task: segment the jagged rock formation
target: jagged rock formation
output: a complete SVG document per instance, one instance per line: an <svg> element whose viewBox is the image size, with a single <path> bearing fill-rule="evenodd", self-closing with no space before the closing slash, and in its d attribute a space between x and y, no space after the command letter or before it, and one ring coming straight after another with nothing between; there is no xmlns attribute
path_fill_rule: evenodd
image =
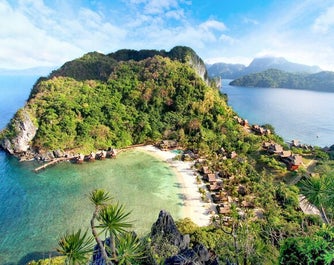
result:
<svg viewBox="0 0 334 265"><path fill-rule="evenodd" d="M192 249L189 247L190 239L189 235L182 235L177 228L174 221L172 217L167 211L161 210L159 216L157 220L153 225L151 231L151 237L153 242L157 239L163 238L168 241L168 243L172 245L178 249L177 254L171 257L168 257L165 261L165 265L184 265L188 264L199 265L214 265L218 264L218 260L215 256L213 252L209 251L205 246L199 243L195 245Z"/></svg>
<svg viewBox="0 0 334 265"><path fill-rule="evenodd" d="M190 264L195 265L217 265L219 264L218 260L215 256L215 252L209 251L206 247L199 243L199 244L195 245L192 249L186 249L182 251L181 251L176 255L172 257L166 259L164 264L167 265L186 265Z"/></svg>
<svg viewBox="0 0 334 265"><path fill-rule="evenodd" d="M11 139L5 138L1 141L1 145L4 150L11 154L17 154L29 151L30 143L36 134L37 128L31 119L29 114L26 110L22 110L17 113L13 119L11 124L13 131L17 132L15 136Z"/></svg>
<svg viewBox="0 0 334 265"><path fill-rule="evenodd" d="M171 244L175 246L180 250L184 250L188 248L189 247L190 239L189 235L183 235L179 232L173 219L171 215L167 212L163 210L161 210L158 217L157 221L153 224L151 231L151 237L154 241L155 238L163 237Z"/></svg>
<svg viewBox="0 0 334 265"><path fill-rule="evenodd" d="M98 244L96 244L93 251L93 255L92 259L90 263L90 265L104 265L106 264L99 247ZM110 238L107 238L104 243L105 245L109 246L110 244Z"/></svg>
<svg viewBox="0 0 334 265"><path fill-rule="evenodd" d="M151 246L153 249L162 248L163 244L165 248L167 243L172 248L175 250L175 255L170 257L165 257L165 265L186 265L190 264L195 265L219 265L218 259L213 251L208 250L205 246L200 243L196 244L193 248L189 248L190 239L189 235L182 235L177 228L172 216L168 212L161 210L158 217L157 221L152 225L150 237L151 239ZM101 252L97 244L94 249L94 253L90 265L105 265ZM156 260L152 260L149 264L157 264ZM109 238L107 238L105 244L109 245Z"/></svg>

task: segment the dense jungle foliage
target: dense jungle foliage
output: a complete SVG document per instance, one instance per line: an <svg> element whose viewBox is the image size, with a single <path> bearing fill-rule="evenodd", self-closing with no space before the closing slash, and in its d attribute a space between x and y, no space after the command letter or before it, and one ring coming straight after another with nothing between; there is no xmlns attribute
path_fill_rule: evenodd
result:
<svg viewBox="0 0 334 265"><path fill-rule="evenodd" d="M219 95L219 91L208 87L204 81L196 75L194 69L177 61L158 56L137 62L135 61L120 62L106 82L98 80L90 80L78 81L73 78L60 76L45 80L41 80L34 88L26 107L38 125L38 131L32 145L39 149L66 149L79 148L83 150L94 150L111 146L119 148L139 143L156 141L165 138L175 138L184 144L189 144L194 148L216 141L218 146L222 144L221 130L225 128L229 133L228 126L232 126L228 121L233 113L226 105L225 100Z"/></svg>
<svg viewBox="0 0 334 265"><path fill-rule="evenodd" d="M294 73L290 73L275 69L271 69L258 73L251 74L244 76L232 81L229 85L238 86L256 87L285 88L312 90L334 92L334 72L325 71L313 74Z"/></svg>
<svg viewBox="0 0 334 265"><path fill-rule="evenodd" d="M106 56L98 53L91 53L66 64L46 78L42 78L35 84L25 108L39 129L31 145L38 150L54 150L58 149L82 151L86 153L102 148L114 147L119 148L141 143L154 143L164 139L177 140L184 149L190 149L205 158L204 165L223 176L223 188L235 200L227 223L223 215L213 221L209 227L198 227L189 220L180 220L178 224L180 231L190 234L192 242L202 242L205 246L214 250L223 262L227 259L237 264L297 264L286 260L306 260L304 264L330 264L334 259L333 255L334 233L331 225L333 218L333 204L323 202L333 202L332 189L326 191L327 183L334 183L333 164L328 155L319 148L305 149L294 148L293 152L301 154L306 157L305 163L315 162L311 172L307 166L301 167L298 171L290 172L277 156L268 154L262 147L263 143L271 141L282 145L286 149L290 149L276 133L257 135L237 122L234 111L228 106L226 97L215 87L208 85L209 81L201 79L196 71L196 64L201 64L201 60L190 48L177 47L168 52L147 50L140 52L129 50L122 50ZM300 210L298 193L306 187L318 191L318 196L304 194L314 205L325 208L329 222L323 225L323 220L318 215L306 215ZM317 173L317 178L326 179L325 183L311 186L305 178L309 173ZM8 136L14 134L9 128L1 134ZM233 159L228 155L233 151L237 153L237 158ZM168 256L165 252L158 259L162 262ZM317 252L317 263L309 262ZM244 201L253 207L244 207L240 203ZM302 179L300 186L293 185ZM275 131L270 125L266 125L270 130Z"/></svg>

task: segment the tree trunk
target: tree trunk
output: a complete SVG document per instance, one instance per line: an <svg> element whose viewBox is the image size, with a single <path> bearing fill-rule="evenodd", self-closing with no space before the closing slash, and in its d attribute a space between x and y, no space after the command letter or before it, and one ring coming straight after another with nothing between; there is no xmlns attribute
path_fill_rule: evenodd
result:
<svg viewBox="0 0 334 265"><path fill-rule="evenodd" d="M115 264L119 263L117 261L116 249L115 244L115 235L112 233L110 233L110 248L112 252L112 256L113 260L117 263Z"/></svg>
<svg viewBox="0 0 334 265"><path fill-rule="evenodd" d="M98 236L98 234L95 228L94 220L95 220L97 215L98 209L96 208L94 212L90 223L91 225L91 227L92 233L100 249L103 259L104 259L106 264L109 265L113 265L113 264L109 259L106 251L101 240Z"/></svg>
<svg viewBox="0 0 334 265"><path fill-rule="evenodd" d="M321 204L320 207L321 214L326 224L329 224L329 221L327 216L325 210Z"/></svg>

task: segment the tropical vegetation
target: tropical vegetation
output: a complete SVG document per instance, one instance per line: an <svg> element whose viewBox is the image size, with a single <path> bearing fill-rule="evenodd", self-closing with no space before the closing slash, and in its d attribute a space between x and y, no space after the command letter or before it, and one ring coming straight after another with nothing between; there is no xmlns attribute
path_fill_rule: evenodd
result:
<svg viewBox="0 0 334 265"><path fill-rule="evenodd" d="M280 70L274 69L270 69L262 72L246 75L236 79L231 82L230 81L230 85L237 86L256 87L279 88L287 88L309 90L325 91L330 92L334 92L334 72L327 71L323 71L318 73L313 74L299 73L290 73Z"/></svg>
<svg viewBox="0 0 334 265"><path fill-rule="evenodd" d="M31 143L31 149L39 152L62 149L68 152L89 152L110 147L122 148L135 144L155 143L168 139L177 141L179 146L202 158L201 162L194 165L199 171L204 165L222 176L224 189L235 202L229 215L218 215L209 227L197 227L189 220L181 220L178 224L181 231L190 234L191 242L201 242L216 253L222 261L227 259L236 264L273 264L279 261L283 264L293 256L309 262L311 253L319 253L317 264L331 264L333 245L332 229L333 215L333 161L326 151L312 147L289 147L270 125L263 125L272 132L258 135L239 123L236 113L228 106L226 97L203 73L200 77L202 61L190 48L176 47L169 52L148 50L142 51L123 50L109 55L91 53L66 64L46 78L42 78L36 83L24 108L37 127L37 132ZM105 261L110 264L143 264L147 261L161 263L176 250L168 245L159 246L154 253L148 239L139 239L129 231L131 224L128 220L129 214L122 205L113 202L108 192L96 190L90 194L90 200L95 206L90 223L93 238ZM89 259L88 248L94 253L88 234L80 230L73 233L67 233L60 239L59 252L66 256L68 264L79 264ZM285 149L304 156L304 164L310 163L313 167L305 165L294 171L289 171L277 155L269 153L262 145L268 142L279 144ZM302 193L306 200L320 209L323 216L306 215L300 210L299 197ZM0 139L10 139L16 135L15 121L20 115L19 111L7 128L1 132ZM245 202L252 207L242 206L241 202ZM141 261L142 254L147 258Z"/></svg>

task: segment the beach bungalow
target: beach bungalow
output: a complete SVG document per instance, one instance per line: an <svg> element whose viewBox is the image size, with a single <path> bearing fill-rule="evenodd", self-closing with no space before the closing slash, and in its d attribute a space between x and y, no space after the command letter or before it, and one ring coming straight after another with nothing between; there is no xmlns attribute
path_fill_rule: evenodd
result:
<svg viewBox="0 0 334 265"><path fill-rule="evenodd" d="M96 157L94 152L92 152L88 155L84 156L84 160L88 162L91 162L95 161L95 157Z"/></svg>
<svg viewBox="0 0 334 265"><path fill-rule="evenodd" d="M282 158L282 160L287 166L288 170L289 170L293 171L298 170L299 166L302 165L303 161L302 160L302 156L297 154L295 154L285 158Z"/></svg>
<svg viewBox="0 0 334 265"><path fill-rule="evenodd" d="M252 128L253 131L258 134L263 135L264 135L265 131L266 130L262 127L258 125L253 125Z"/></svg>
<svg viewBox="0 0 334 265"><path fill-rule="evenodd" d="M109 148L107 152L106 153L106 157L109 158L116 158L116 150L112 148Z"/></svg>
<svg viewBox="0 0 334 265"><path fill-rule="evenodd" d="M104 160L106 157L107 152L104 150L102 150L102 151L96 154L96 159L100 160Z"/></svg>
<svg viewBox="0 0 334 265"><path fill-rule="evenodd" d="M212 184L216 183L217 179L216 181L216 177L214 173L211 173L207 174L204 176L203 177L204 180L210 183L210 185L214 185Z"/></svg>
<svg viewBox="0 0 334 265"><path fill-rule="evenodd" d="M274 154L279 154L283 152L283 147L281 145L274 143L276 144L271 144L268 148L268 152Z"/></svg>
<svg viewBox="0 0 334 265"><path fill-rule="evenodd" d="M298 147L300 145L299 140L294 139L294 140L291 141L291 146L296 147Z"/></svg>
<svg viewBox="0 0 334 265"><path fill-rule="evenodd" d="M265 149L268 150L268 148L274 143L270 142L264 142L262 146L264 150Z"/></svg>
<svg viewBox="0 0 334 265"><path fill-rule="evenodd" d="M227 215L231 213L231 208L229 204L219 204L218 206L217 204L217 209L218 213L223 215Z"/></svg>
<svg viewBox="0 0 334 265"><path fill-rule="evenodd" d="M169 149L174 149L178 147L178 145L177 141L173 140L162 140L158 145L159 149L163 150L164 151L171 150Z"/></svg>
<svg viewBox="0 0 334 265"><path fill-rule="evenodd" d="M254 203L246 200L244 200L241 202L241 206L245 208L254 208Z"/></svg>
<svg viewBox="0 0 334 265"><path fill-rule="evenodd" d="M207 175L212 173L212 172L209 168L208 166L203 166L200 172L201 173L202 173L204 177L207 177Z"/></svg>
<svg viewBox="0 0 334 265"><path fill-rule="evenodd" d="M256 133L260 135L270 135L271 133L271 131L270 130L265 128L258 125L253 125L252 128L252 130Z"/></svg>
<svg viewBox="0 0 334 265"><path fill-rule="evenodd" d="M215 183L209 185L208 187L209 191L213 192L217 192L222 189L222 187L220 183L215 182Z"/></svg>
<svg viewBox="0 0 334 265"><path fill-rule="evenodd" d="M285 151L282 151L280 155L280 158L283 159L291 156L292 154L293 153L289 150Z"/></svg>
<svg viewBox="0 0 334 265"><path fill-rule="evenodd" d="M223 202L227 203L228 201L229 203L233 202L229 200L229 197L227 192L223 191L222 187L219 191L215 192L212 194L213 202L216 203L225 203Z"/></svg>
<svg viewBox="0 0 334 265"><path fill-rule="evenodd" d="M73 162L79 164L83 163L84 159L84 155L83 154L79 154L73 158Z"/></svg>

